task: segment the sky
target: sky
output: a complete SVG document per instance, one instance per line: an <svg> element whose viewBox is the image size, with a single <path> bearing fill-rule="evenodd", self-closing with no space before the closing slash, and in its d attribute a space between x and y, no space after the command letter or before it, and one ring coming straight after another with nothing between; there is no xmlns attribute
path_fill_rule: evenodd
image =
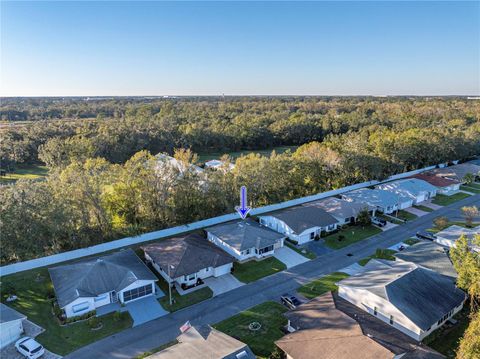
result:
<svg viewBox="0 0 480 359"><path fill-rule="evenodd" d="M1 1L0 96L151 96L174 95L480 95L480 2L390 1L374 2L161 2L5 2Z"/></svg>

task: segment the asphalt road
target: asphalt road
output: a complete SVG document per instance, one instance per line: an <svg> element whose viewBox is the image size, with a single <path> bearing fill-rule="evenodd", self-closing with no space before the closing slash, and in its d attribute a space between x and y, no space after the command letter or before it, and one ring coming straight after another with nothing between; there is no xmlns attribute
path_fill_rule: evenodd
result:
<svg viewBox="0 0 480 359"><path fill-rule="evenodd" d="M193 325L214 324L251 307L269 300L277 300L282 293L295 291L299 286L328 273L341 269L356 262L361 259L370 255L378 248L387 248L412 236L419 230L424 230L432 227L432 220L439 216L446 216L454 221L461 218L460 208L467 205L480 204L480 195L475 195L467 198L418 218L412 221L342 249L318 257L314 260L304 263L285 271L261 279L205 301L136 327L132 328L90 344L68 355L67 358L85 359L98 358L131 358L150 350L175 339L180 334L179 327L189 320Z"/></svg>

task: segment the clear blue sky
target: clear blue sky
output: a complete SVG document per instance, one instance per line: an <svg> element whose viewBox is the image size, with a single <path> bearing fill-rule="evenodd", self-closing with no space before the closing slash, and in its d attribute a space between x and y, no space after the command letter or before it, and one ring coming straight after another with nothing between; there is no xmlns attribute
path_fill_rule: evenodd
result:
<svg viewBox="0 0 480 359"><path fill-rule="evenodd" d="M296 94L343 95L370 94L468 94L480 94L480 2L384 2L193 2L1 2L1 96L141 95Z"/></svg>

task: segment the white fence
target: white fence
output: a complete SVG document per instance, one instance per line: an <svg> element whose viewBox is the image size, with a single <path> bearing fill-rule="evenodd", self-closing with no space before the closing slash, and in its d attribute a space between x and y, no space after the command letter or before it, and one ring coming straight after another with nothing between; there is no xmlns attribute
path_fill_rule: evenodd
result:
<svg viewBox="0 0 480 359"><path fill-rule="evenodd" d="M133 237L129 237L89 247L43 257L22 262L15 263L0 267L0 276L7 275L41 267L53 265L59 263L84 257L94 255L128 246L136 245L157 239L164 238L203 228L237 219L239 218L237 213L232 213L183 225L148 233ZM394 180L405 178L424 171L433 169L437 166L432 166L404 173L392 176L384 181L370 181L349 186L343 188L322 193L262 207L256 208L251 211L251 215L258 215L298 205L355 190Z"/></svg>

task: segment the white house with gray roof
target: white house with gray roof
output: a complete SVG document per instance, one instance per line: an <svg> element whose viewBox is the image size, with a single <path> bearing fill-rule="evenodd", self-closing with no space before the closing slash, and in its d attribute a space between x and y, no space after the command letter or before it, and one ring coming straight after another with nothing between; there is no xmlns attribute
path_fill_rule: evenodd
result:
<svg viewBox="0 0 480 359"><path fill-rule="evenodd" d="M333 197L328 198L304 204L304 206L313 206L324 210L338 220L339 224L348 224L356 222L359 214L365 209L370 215L374 215L377 208L366 203L351 202Z"/></svg>
<svg viewBox="0 0 480 359"><path fill-rule="evenodd" d="M450 318L462 309L466 296L464 292L456 287L454 282L448 277L436 272L419 266L413 263L392 261L372 260L365 266L365 271L337 282L339 296L380 319L409 336L419 341L441 326Z"/></svg>
<svg viewBox="0 0 480 359"><path fill-rule="evenodd" d="M100 257L92 258L69 264L53 267L48 269L53 285L59 306L64 310L67 317L79 316L94 310L99 307L115 302L127 303L154 294L157 278L137 256L131 249L127 249Z"/></svg>
<svg viewBox="0 0 480 359"><path fill-rule="evenodd" d="M480 247L472 242L475 236L480 235L480 226L473 228L467 228L457 225L453 225L435 234L436 237L435 242L442 246L449 248L454 247L456 243L460 238L461 236L465 236L469 243L471 249L477 252L480 252Z"/></svg>
<svg viewBox="0 0 480 359"><path fill-rule="evenodd" d="M384 191L388 191L400 196L408 198L412 200L414 204L418 204L427 200L435 196L438 188L423 180L415 178L409 178L381 184L376 186L376 188Z"/></svg>
<svg viewBox="0 0 480 359"><path fill-rule="evenodd" d="M398 210L412 206L412 200L408 198L398 196L398 195L390 192L377 189L371 189L366 188L362 189L356 190L342 194L342 199L346 201L374 207L379 211L386 214L390 214Z"/></svg>
<svg viewBox="0 0 480 359"><path fill-rule="evenodd" d="M23 326L23 322L27 317L4 304L0 302L0 349L4 348L9 344L15 342L21 336L24 331Z"/></svg>
<svg viewBox="0 0 480 359"><path fill-rule="evenodd" d="M299 244L303 244L315 239L316 236L320 236L321 232L330 232L336 230L339 223L338 220L324 210L313 206L299 206L273 212L269 214L258 216L260 223L276 231L285 235Z"/></svg>
<svg viewBox="0 0 480 359"><path fill-rule="evenodd" d="M259 259L273 255L276 249L283 247L284 243L285 235L278 233L267 227L261 225L257 222L251 219L247 219L220 224L206 229L208 240L240 261L244 261L253 258Z"/></svg>

